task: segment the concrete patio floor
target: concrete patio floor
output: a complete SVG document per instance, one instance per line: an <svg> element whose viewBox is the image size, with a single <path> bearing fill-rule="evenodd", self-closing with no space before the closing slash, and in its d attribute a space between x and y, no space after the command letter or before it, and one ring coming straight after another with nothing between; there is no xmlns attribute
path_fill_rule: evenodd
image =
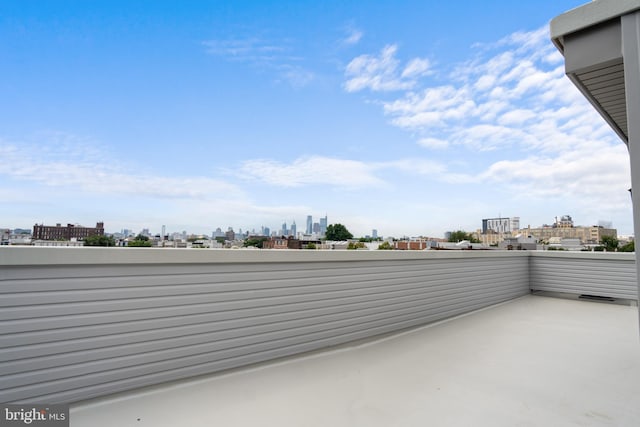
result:
<svg viewBox="0 0 640 427"><path fill-rule="evenodd" d="M75 404L71 408L71 426L278 426L600 426L640 426L640 339L638 331L638 307L531 295L452 319L379 339L366 341L225 373L147 388Z"/></svg>

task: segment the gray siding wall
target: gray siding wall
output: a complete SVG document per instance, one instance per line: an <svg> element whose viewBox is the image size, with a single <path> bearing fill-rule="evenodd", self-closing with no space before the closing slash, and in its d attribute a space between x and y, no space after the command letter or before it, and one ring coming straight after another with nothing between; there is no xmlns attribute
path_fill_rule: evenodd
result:
<svg viewBox="0 0 640 427"><path fill-rule="evenodd" d="M535 290L601 296L637 300L638 296L635 262L635 253L574 253L532 252L530 259L530 281L531 289Z"/></svg>
<svg viewBox="0 0 640 427"><path fill-rule="evenodd" d="M410 253L386 252L236 251L125 249L104 250L45 248L23 248L19 250L0 249L0 402L72 402L140 387L224 370L404 329L468 312L529 293L529 257L524 253Z"/></svg>

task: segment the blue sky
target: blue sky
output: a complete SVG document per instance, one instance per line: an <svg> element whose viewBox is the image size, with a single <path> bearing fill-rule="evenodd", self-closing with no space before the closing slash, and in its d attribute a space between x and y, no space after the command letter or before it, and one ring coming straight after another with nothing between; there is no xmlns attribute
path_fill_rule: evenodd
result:
<svg viewBox="0 0 640 427"><path fill-rule="evenodd" d="M0 6L0 195L3 201L0 226L10 228L70 222L91 226L101 219L110 233L128 228L209 233L217 228L274 229L295 219L300 230L308 214L344 224L356 235L370 234L375 227L382 236L423 235L439 237L448 229L480 229L482 217L520 216L522 226L553 222L553 217L569 213L580 226L610 220L621 234L632 234L629 164L626 148L563 74L563 59L548 39L548 20L581 4L584 0L459 2L423 1L209 1L205 2L121 1L1 1Z"/></svg>

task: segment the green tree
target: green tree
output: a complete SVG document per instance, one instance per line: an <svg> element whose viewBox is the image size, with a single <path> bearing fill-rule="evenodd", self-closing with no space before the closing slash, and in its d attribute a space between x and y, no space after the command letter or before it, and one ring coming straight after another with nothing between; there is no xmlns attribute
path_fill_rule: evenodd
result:
<svg viewBox="0 0 640 427"><path fill-rule="evenodd" d="M317 247L315 243L311 242L306 245L305 249L313 249L313 250L317 249Z"/></svg>
<svg viewBox="0 0 640 427"><path fill-rule="evenodd" d="M472 234L462 230L456 230L458 231L451 232L451 234L448 240L450 242L459 242L464 240L468 240L471 243L480 243L480 240L477 239L472 236Z"/></svg>
<svg viewBox="0 0 640 427"><path fill-rule="evenodd" d="M84 246L102 246L106 247L115 246L115 239L111 236L97 235L89 236L84 239Z"/></svg>
<svg viewBox="0 0 640 427"><path fill-rule="evenodd" d="M342 241L354 238L353 237L352 233L350 233L344 225L339 223L333 224L328 225L325 235L326 239L332 241Z"/></svg>
<svg viewBox="0 0 640 427"><path fill-rule="evenodd" d="M393 246L387 241L385 241L378 246L378 250L393 250Z"/></svg>
<svg viewBox="0 0 640 427"><path fill-rule="evenodd" d="M350 250L355 250L363 248L366 248L366 245L363 243L365 242L349 242L347 249Z"/></svg>
<svg viewBox="0 0 640 427"><path fill-rule="evenodd" d="M138 234L134 239L134 240L128 242L127 246L130 247L151 247L152 243L149 241L149 237L141 234Z"/></svg>
<svg viewBox="0 0 640 427"><path fill-rule="evenodd" d="M619 243L618 239L616 237L612 236L603 236L601 239L601 244L608 252L612 252L617 250Z"/></svg>
<svg viewBox="0 0 640 427"><path fill-rule="evenodd" d="M635 252L635 246L634 241L631 241L627 243L619 248L619 251L622 252Z"/></svg>
<svg viewBox="0 0 640 427"><path fill-rule="evenodd" d="M191 236L187 238L187 241L191 243L195 242L199 240L208 240L208 237L206 236L201 235L199 236Z"/></svg>
<svg viewBox="0 0 640 427"><path fill-rule="evenodd" d="M250 238L244 241L244 247L249 247L251 246L259 248L263 248L263 242L269 239L266 237L257 237L255 238Z"/></svg>

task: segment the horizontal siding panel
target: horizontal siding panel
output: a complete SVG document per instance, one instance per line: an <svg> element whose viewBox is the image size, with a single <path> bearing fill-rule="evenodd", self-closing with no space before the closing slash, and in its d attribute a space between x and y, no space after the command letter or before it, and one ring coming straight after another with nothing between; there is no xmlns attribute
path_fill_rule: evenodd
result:
<svg viewBox="0 0 640 427"><path fill-rule="evenodd" d="M364 310L353 307L341 307L337 310L330 306L311 315L305 311L297 312L298 316L279 321L272 321L267 316L260 319L244 318L205 324L198 324L186 327L177 327L134 333L107 336L100 339L76 340L7 348L0 350L3 361L17 360L17 362L6 364L7 372L0 365L0 374L17 370L19 366L30 366L30 370L36 367L31 364L44 363L52 364L55 358L51 357L41 361L34 359L38 356L61 354L61 362L72 363L70 352L91 349L96 356L106 356L110 353L123 354L139 351L150 352L153 348L135 349L147 345L147 341L156 343L163 339L162 348L182 346L188 344L187 340L205 341L204 336L214 336L213 332L221 332L214 339L223 339L226 335L237 337L290 328L294 325L310 325L337 320L361 317L366 315L395 310L400 311L408 307L420 308L430 304L444 304L448 301L462 300L467 296L503 290L504 285L494 284L493 286L485 285L470 286L456 289L446 288L438 290L430 288L428 293L424 291L385 300L376 306L364 305ZM83 359L90 357L89 353L85 352L80 355Z"/></svg>
<svg viewBox="0 0 640 427"><path fill-rule="evenodd" d="M57 314L50 311L50 304L59 304L55 307L66 314L75 314L64 310L71 306L71 302L89 302L93 304L89 312L96 312L95 303L118 304L119 309L127 309L127 305L150 307L165 305L188 304L190 300L202 302L202 295L211 295L218 301L246 300L245 292L251 292L254 298L311 293L360 288L371 288L387 279L398 281L405 279L436 280L441 276L449 276L452 270L437 270L431 271L422 269L418 270L374 274L368 273L354 274L350 277L340 276L340 283L336 283L336 277L307 277L299 279L263 279L258 282L238 282L224 285L210 283L194 285L190 283L169 286L155 287L132 286L126 289L111 289L39 292L35 293L3 293L0 307L21 307L27 305L47 305L47 315ZM459 273L474 272L478 278L496 273L489 271L479 271L475 268L468 267L455 270ZM110 307L106 306L103 311L114 311ZM7 316L11 316L12 310L5 310ZM34 313L24 317L37 317Z"/></svg>
<svg viewBox="0 0 640 427"><path fill-rule="evenodd" d="M254 342L248 339L233 339L229 346L211 353L205 351L206 344L199 346L195 349L191 348L176 349L154 357L145 354L144 364L136 364L131 361L119 359L108 370L100 370L100 366L95 364L83 365L77 365L71 370L70 375L60 380L54 381L59 374L58 370L42 373L32 373L25 376L26 386L7 390L10 398L21 399L34 388L41 392L45 392L72 384L80 387L102 381L106 378L116 380L126 379L134 375L154 373L161 373L166 370L174 369L217 360L222 360L239 355L257 353L289 346L302 341L321 341L334 336L346 335L362 330L377 329L389 324L404 324L418 320L426 321L424 314L416 313L386 317L380 320L329 329L322 329L316 332L297 335L280 337L276 334L264 337L264 341ZM474 303L491 301L493 294L489 292L483 297L468 297L455 304L439 306L438 313L446 313L450 316L467 312L467 303ZM10 387L13 383L14 378L6 377L5 387ZM244 341L249 341L247 345L242 345ZM43 379L50 380L43 383Z"/></svg>
<svg viewBox="0 0 640 427"><path fill-rule="evenodd" d="M319 316L323 313L335 313L356 311L365 308L379 309L385 305L416 300L415 294L404 294L398 297L389 297L378 300L350 303L342 301L310 309L307 303L301 309L285 312L285 308L273 307L262 308L259 316L253 309L209 313L187 316L147 320L136 322L125 322L95 326L50 330L0 337L0 356L1 360L7 360L7 354L14 354L8 359L24 357L16 354L11 345L15 345L33 355L44 349L55 347L72 349L76 346L102 347L113 345L119 340L134 342L144 340L145 334L184 334L188 328L211 328L215 325L222 328L225 324L235 324L240 326L257 323L269 323L285 320L289 321L309 317ZM445 293L450 293L449 284L430 285L430 296L434 298L440 290L444 289ZM525 281L526 277L513 277L517 281ZM84 337L90 337L92 342L86 343ZM34 342L45 344L27 345Z"/></svg>
<svg viewBox="0 0 640 427"><path fill-rule="evenodd" d="M530 268L531 274L530 282L532 290L591 295L638 300L635 261L631 258L617 260L613 259L599 259L592 257L587 258L573 257L533 256L530 260L531 264Z"/></svg>
<svg viewBox="0 0 640 427"><path fill-rule="evenodd" d="M114 372L118 369L161 361L187 360L184 358L193 354L208 354L211 359L218 358L217 354L225 350L275 342L282 339L301 337L309 338L319 334L339 334L345 330L358 330L365 326L387 323L392 320L406 317L413 319L423 316L424 307L415 307L410 309L385 311L365 316L350 317L345 319L317 322L308 326L286 327L267 325L249 328L245 331L227 330L216 333L185 337L151 343L143 343L129 347L129 355L124 355L122 349L115 349L110 353L107 349L100 359L87 362L82 359L75 361L62 360L63 365L48 369L30 370L20 373L9 369L3 380L3 386L8 388L31 384L41 384L45 381L105 371ZM438 309L447 309L452 306L463 307L468 303L483 297L487 298L498 296L503 292L500 288L496 288L467 293L456 300L449 299L437 305ZM7 367L14 365L8 362ZM42 367L42 364L31 368Z"/></svg>
<svg viewBox="0 0 640 427"><path fill-rule="evenodd" d="M0 284L0 375L2 402L25 402L30 401L69 402L264 361L432 322L521 296L529 292L529 258L518 254L512 256L494 256L373 261L248 263L212 264L15 266L3 269Z"/></svg>
<svg viewBox="0 0 640 427"><path fill-rule="evenodd" d="M339 294L333 293L321 293L317 295L287 295L275 298L250 298L227 301L213 301L209 303L202 303L202 298L191 304L170 305L171 299L167 299L167 303L156 308L149 308L145 303L128 310L106 311L97 309L93 303L91 307L96 311L90 311L86 308L80 307L75 314L69 311L66 315L37 318L28 318L16 308L5 309L0 312L9 312L6 316L12 315L12 319L2 323L4 330L11 333L37 330L42 329L53 329L71 326L81 322L85 325L178 316L198 313L221 312L227 312L245 309L256 309L278 305L282 305L284 310L296 310L299 305L309 301L305 308L321 305L323 300L340 298L344 301L353 301L352 295L370 298L376 298L377 293L388 294L395 291L394 284L403 289L420 288L423 284L405 280L387 279L386 283L381 280L374 281L375 286L358 290L352 290L346 289ZM54 305L48 313L46 310L47 306L34 307L31 311L43 315L62 314L66 312ZM447 277L439 277L435 279L422 278L422 282L427 283L431 286L436 286L440 284L448 285L452 280ZM484 273L470 274L475 281L484 277L495 281L495 276ZM498 273L509 281L511 272Z"/></svg>
<svg viewBox="0 0 640 427"><path fill-rule="evenodd" d="M23 334L24 339L19 348L24 350L25 354L21 354L9 344L19 345L15 336L9 336L0 350L0 360L18 359L24 357L56 353L50 349L60 348L61 352L79 349L83 346L94 347L105 347L115 345L119 341L138 342L153 339L153 334L165 337L173 335L178 336L203 330L212 330L238 328L248 324L265 324L320 316L324 313L358 312L362 307L377 309L382 306L398 302L411 301L422 295L432 298L447 296L455 298L458 294L471 291L477 286L487 287L487 285L471 283L464 287L447 283L429 283L428 293L423 285L415 288L415 292L404 292L396 296L384 295L376 300L346 304L343 299L340 304L330 301L322 307L311 310L301 310L286 312L282 309L271 315L246 317L253 312L245 311L243 315L237 311L219 312L207 316L208 322L203 322L203 317L199 316L191 321L171 319L164 325L187 324L186 326L163 327L157 321L146 322L140 327L137 323L127 322L114 331L114 324L109 324L102 330L91 329L89 335L84 328L72 328L64 338L59 330L45 332L39 335L33 334ZM501 279L506 280L523 281L527 278L513 274L505 274ZM28 338L33 342L38 338L41 344L27 346ZM91 342L80 339L82 332L91 338ZM228 313L234 317L222 317ZM143 332L132 332L139 328ZM56 333L54 337L50 337L52 332ZM113 332L120 332L116 336Z"/></svg>
<svg viewBox="0 0 640 427"><path fill-rule="evenodd" d="M297 354L382 334L422 325L442 318L435 315L427 318L421 318L410 321L388 324L382 327L374 328L321 340L314 341L251 354L245 354L232 358L171 370L167 370L156 374L133 377L122 380L95 384L90 387L66 389L62 387L51 393L44 394L38 388L34 387L31 400L36 401L59 402L72 402L118 392L146 385L155 384L172 381L249 365L263 361ZM470 306L472 310L486 306L486 302L481 302L476 305ZM440 315L447 317L456 315L457 311L451 311Z"/></svg>

